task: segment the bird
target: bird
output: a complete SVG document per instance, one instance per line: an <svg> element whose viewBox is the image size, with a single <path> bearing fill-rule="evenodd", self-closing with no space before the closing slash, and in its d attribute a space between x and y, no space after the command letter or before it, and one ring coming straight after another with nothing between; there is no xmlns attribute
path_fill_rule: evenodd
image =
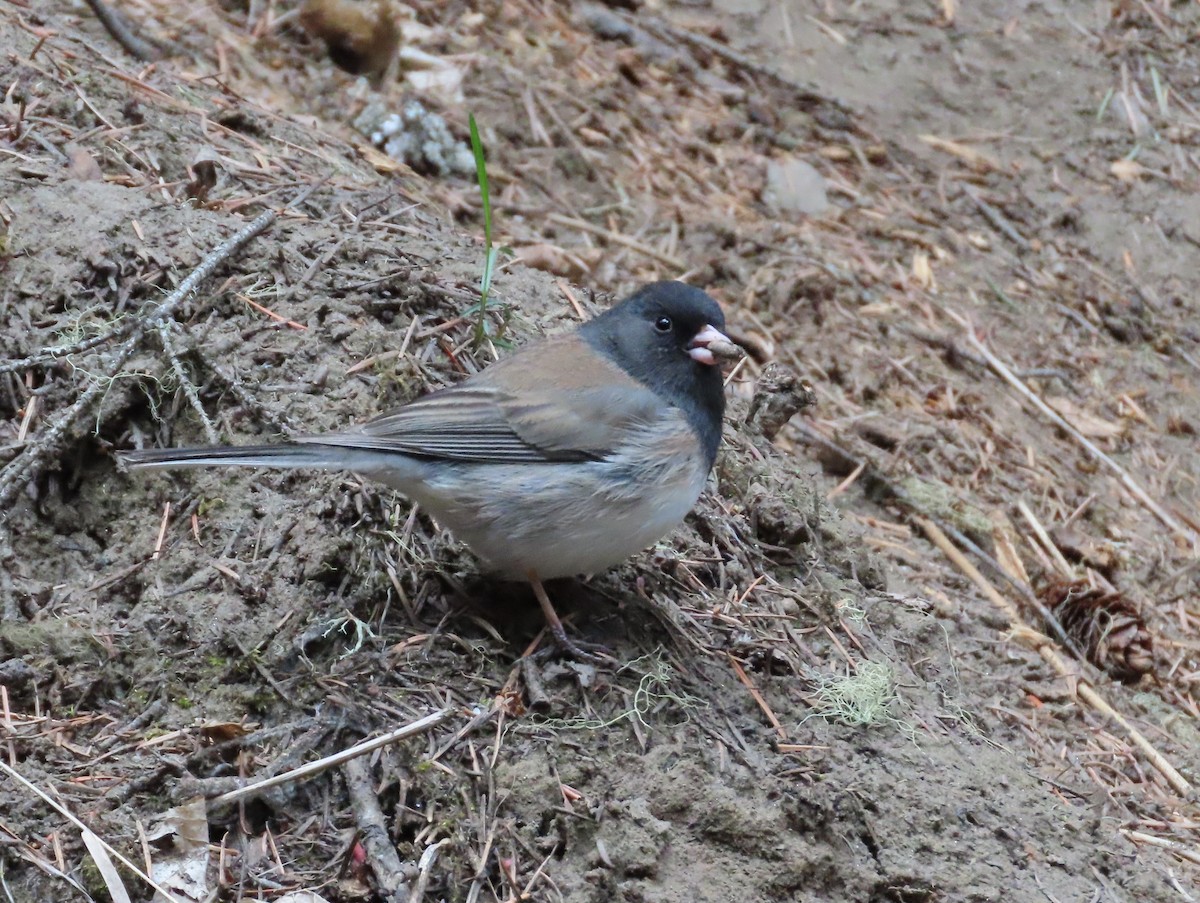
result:
<svg viewBox="0 0 1200 903"><path fill-rule="evenodd" d="M529 582L558 645L577 658L594 658L569 639L542 583L549 579L602 572L658 541L685 518L700 496L719 451L725 403L720 357L731 347L721 306L703 290L675 280L649 283L609 309L571 331L528 344L459 383L432 392L348 430L295 437L285 444L145 449L120 453L121 462L132 469L237 466L353 471L401 492L428 512L480 559L485 570L503 578Z"/></svg>

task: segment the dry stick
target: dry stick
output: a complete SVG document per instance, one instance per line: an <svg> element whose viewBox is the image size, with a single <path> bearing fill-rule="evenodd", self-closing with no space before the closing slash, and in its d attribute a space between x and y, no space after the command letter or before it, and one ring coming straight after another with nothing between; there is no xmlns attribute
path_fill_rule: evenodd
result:
<svg viewBox="0 0 1200 903"><path fill-rule="evenodd" d="M432 844L424 850L418 863L419 874L413 886L408 903L422 903L439 849L445 844L449 842L449 837Z"/></svg>
<svg viewBox="0 0 1200 903"><path fill-rule="evenodd" d="M754 700L771 724L780 740L785 741L789 739L786 730L782 725L774 712L760 692L750 679L741 665L732 655L726 653L728 660L740 682L747 688Z"/></svg>
<svg viewBox="0 0 1200 903"><path fill-rule="evenodd" d="M40 798L62 816L82 831L92 833L108 854L120 862L165 898L168 903L180 903L180 901L167 890L154 881L149 875L101 838L67 809L7 764L0 760L0 770Z"/></svg>
<svg viewBox="0 0 1200 903"><path fill-rule="evenodd" d="M452 737L427 759L431 762L435 762L467 736L477 730L499 714L499 710L494 703L491 707L480 711ZM531 654L527 649L526 655Z"/></svg>
<svg viewBox="0 0 1200 903"><path fill-rule="evenodd" d="M138 318L136 326L127 340L117 348L107 363L107 372L114 376L134 352L146 331L160 321L171 317L177 309L194 294L201 284L221 265L272 224L279 214L274 210L268 210L213 250L170 295L148 315ZM94 380L71 407L60 415L47 430L32 442L0 472L0 511L7 510L13 498L21 487L20 478L28 472L30 480L36 476L44 459L54 450L72 425L109 388L109 378ZM297 200L288 205L299 203L321 184L320 182L305 191Z"/></svg>
<svg viewBox="0 0 1200 903"><path fill-rule="evenodd" d="M41 461L53 451L71 426L109 387L109 379L97 379L80 395L69 409L58 417L50 427L32 442L0 472L0 510L8 510L13 498L23 485L19 479L28 472L30 481L38 475ZM119 347L109 362L109 373L117 373L135 350L140 339L139 334L132 337Z"/></svg>
<svg viewBox="0 0 1200 903"><path fill-rule="evenodd" d="M258 795L269 789L295 781L304 780L333 767L382 747L425 732L447 720L453 713L453 709L442 709L383 736L369 739L338 753L280 774L214 797L208 801L210 807L228 804L249 797Z"/></svg>
<svg viewBox="0 0 1200 903"><path fill-rule="evenodd" d="M1051 644L1049 638L1031 629L1023 623L1015 606L1001 595L995 588L953 544L937 526L927 519L915 516L916 521L930 539L980 591L1008 617L1011 628L1039 638L1036 648L1040 655L1062 677L1075 685L1075 695L1095 710L1117 722L1125 730L1132 741L1181 797L1188 798L1193 787L1150 743L1143 735L1097 693L1092 686L1073 672Z"/></svg>
<svg viewBox="0 0 1200 903"><path fill-rule="evenodd" d="M409 897L406 871L390 838L385 818L374 790L369 767L363 759L353 759L343 764L343 773L357 824L359 838L375 876L377 891L383 900L396 903Z"/></svg>
<svg viewBox="0 0 1200 903"><path fill-rule="evenodd" d="M330 178L326 177L309 186L292 200L286 203L278 210L267 210L212 251L193 272L150 316L129 318L119 326L103 334L66 346L50 347L26 358L0 363L0 374L28 369L35 366L40 366L62 357L83 352L124 337L134 331L141 333L150 326L173 315L176 308L188 299L202 281L210 276L217 267L242 249L246 243L268 228L282 211L300 205Z"/></svg>
<svg viewBox="0 0 1200 903"><path fill-rule="evenodd" d="M1151 498L1145 489L1130 476L1126 470L1071 425L1028 387L974 335L973 330L968 327L966 339L984 358L996 373L1057 426L1069 435L1095 458L1113 471L1128 491L1166 526L1180 538L1194 545L1200 538L1176 519L1173 515ZM966 320L954 315L963 325L967 325Z"/></svg>
<svg viewBox="0 0 1200 903"><path fill-rule="evenodd" d="M173 371L181 389L204 428L206 439L210 445L219 445L220 438L212 422L203 407L197 391L185 371L175 343L172 337L173 322L159 320L157 325L159 338L164 350L168 357Z"/></svg>
<svg viewBox="0 0 1200 903"><path fill-rule="evenodd" d="M653 247L628 236L577 218L551 212L546 215L546 219L557 224L603 237L614 243L622 245L662 263L680 272L685 269L685 264L681 259L662 252Z"/></svg>
<svg viewBox="0 0 1200 903"><path fill-rule="evenodd" d="M999 231L1021 248L1026 250L1030 249L1030 244L1000 212L985 201L980 196L970 185L963 185L964 190L967 195L976 205L987 220Z"/></svg>
<svg viewBox="0 0 1200 903"><path fill-rule="evenodd" d="M1141 843L1154 846L1168 850L1181 858L1200 866L1200 855L1180 842L1128 829L1121 828L1119 832L1133 843Z"/></svg>
<svg viewBox="0 0 1200 903"><path fill-rule="evenodd" d="M1032 591L1029 586L1008 573L995 558L988 554L966 535L948 524L937 525L960 546L973 554L1006 582L1034 609L1054 634L1055 639L1076 659L1081 668L1090 668L1091 664L1085 654L1066 632L1059 620Z"/></svg>
<svg viewBox="0 0 1200 903"><path fill-rule="evenodd" d="M127 52L141 61L150 62L160 59L164 55L161 49L135 34L121 16L101 0L85 0L105 28Z"/></svg>
<svg viewBox="0 0 1200 903"><path fill-rule="evenodd" d="M1073 570L1059 549L1043 526L1023 499L1018 501L1017 506L1018 510L1024 518L1047 553L1051 558L1062 576L1071 580L1075 575Z"/></svg>
<svg viewBox="0 0 1200 903"><path fill-rule="evenodd" d="M60 358L90 350L123 337L138 327L138 321L134 319L126 319L117 327L100 335L94 336L66 346L52 346L25 358L0 362L0 374L22 371L52 362Z"/></svg>

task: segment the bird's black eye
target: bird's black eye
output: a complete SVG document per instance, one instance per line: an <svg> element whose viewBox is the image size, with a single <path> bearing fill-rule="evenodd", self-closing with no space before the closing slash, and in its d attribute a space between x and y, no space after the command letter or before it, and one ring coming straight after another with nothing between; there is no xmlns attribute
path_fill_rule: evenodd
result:
<svg viewBox="0 0 1200 903"><path fill-rule="evenodd" d="M662 316L657 319L654 324L657 331L661 333L667 333L671 331L673 323L670 317Z"/></svg>

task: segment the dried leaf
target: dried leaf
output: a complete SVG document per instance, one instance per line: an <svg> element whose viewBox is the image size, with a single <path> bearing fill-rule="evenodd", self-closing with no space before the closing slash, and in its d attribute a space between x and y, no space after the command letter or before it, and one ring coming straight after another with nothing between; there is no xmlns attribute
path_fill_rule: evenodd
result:
<svg viewBox="0 0 1200 903"><path fill-rule="evenodd" d="M610 136L602 132L583 126L578 129L579 137L590 146L612 146L613 142Z"/></svg>
<svg viewBox="0 0 1200 903"><path fill-rule="evenodd" d="M1123 425L1106 420L1081 408L1068 398L1059 396L1046 397L1044 401L1085 437L1099 439L1110 439L1118 437L1126 433Z"/></svg>
<svg viewBox="0 0 1200 903"><path fill-rule="evenodd" d="M185 189L187 196L203 203L211 191L218 183L221 175L224 170L224 164L219 154L213 148L205 146L197 153L190 167L191 179Z"/></svg>
<svg viewBox="0 0 1200 903"><path fill-rule="evenodd" d="M461 105L464 100L462 86L465 80L466 72L462 67L448 60L419 49L409 44L400 51L400 63L403 70L405 80L415 91L435 95L448 105L453 106Z"/></svg>
<svg viewBox="0 0 1200 903"><path fill-rule="evenodd" d="M86 150L80 146L71 144L67 146L68 164L68 170L72 178L82 181L103 181L103 173L96 159Z"/></svg>
<svg viewBox="0 0 1200 903"><path fill-rule="evenodd" d="M1002 169L1001 164L994 158L964 144L932 135L925 134L918 137L921 141L936 149L960 158L977 171L984 172Z"/></svg>
<svg viewBox="0 0 1200 903"><path fill-rule="evenodd" d="M446 104L456 105L464 102L464 94L462 90L465 74L461 69L449 69L414 71L406 73L405 79L412 88L420 93L438 95Z"/></svg>
<svg viewBox="0 0 1200 903"><path fill-rule="evenodd" d="M182 900L198 901L208 899L210 892L207 879L209 854L207 813L204 798L196 797L163 813L162 818L147 831L147 839L165 852L152 863L151 874L155 881Z"/></svg>
<svg viewBox="0 0 1200 903"><path fill-rule="evenodd" d="M588 274L601 255L597 252L574 253L548 243L535 243L514 249L516 256L527 266L552 273L556 275L572 279L578 279Z"/></svg>
<svg viewBox="0 0 1200 903"><path fill-rule="evenodd" d="M355 147L366 162L382 175L398 175L406 177L416 177L416 173L412 168L369 143L359 143Z"/></svg>
<svg viewBox="0 0 1200 903"><path fill-rule="evenodd" d="M329 57L339 67L353 74L365 75L377 81L387 72L399 50L402 34L390 4L382 0L370 3L353 0L307 0L301 9L299 16L301 25L307 32L325 43Z"/></svg>
<svg viewBox="0 0 1200 903"><path fill-rule="evenodd" d="M1115 161L1110 165L1110 173L1120 181L1127 183L1136 182L1145 172L1144 167L1134 160L1122 158Z"/></svg>
<svg viewBox="0 0 1200 903"><path fill-rule="evenodd" d="M242 722L212 722L199 726L200 733L208 741L214 743L222 743L243 736L248 732L247 725Z"/></svg>
<svg viewBox="0 0 1200 903"><path fill-rule="evenodd" d="M929 256L925 251L918 251L914 253L911 270L914 280L920 288L931 291L937 288Z"/></svg>

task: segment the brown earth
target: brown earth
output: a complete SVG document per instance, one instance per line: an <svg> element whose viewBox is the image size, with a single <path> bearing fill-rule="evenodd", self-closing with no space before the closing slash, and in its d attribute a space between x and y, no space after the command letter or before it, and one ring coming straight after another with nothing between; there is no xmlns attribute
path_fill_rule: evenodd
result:
<svg viewBox="0 0 1200 903"><path fill-rule="evenodd" d="M472 340L484 227L474 177L389 165L349 124L368 98L398 111L412 86L387 81L380 96L331 65L286 5L122 3L141 31L173 51L153 66L134 62L81 4L8 0L0 5L0 451L0 765L0 889L16 902L154 895L125 865L108 872L73 824L14 776L20 774L184 900L278 899L305 887L327 899L965 901L1193 900L1200 891L1200 819L1191 790L1200 769L1197 524L1200 343L1193 276L1200 268L1200 70L1188 43L1200 36L1200 4L1157 1L987 4L733 0L645 4L635 12L563 3L414 3L408 41L464 78L464 97L424 96L461 141L474 111L487 147L499 243L514 249L497 278L487 343ZM613 572L552 588L577 637L609 646L622 668L518 660L541 626L527 593L480 578L468 553L404 500L349 475L199 472L149 477L118 473L114 449L209 441L198 407L221 441L247 442L346 425L457 377L649 279L681 277L712 291L756 356L734 374L725 446L709 491L677 533ZM194 801L325 756L444 708L448 719L415 739L228 806ZM812 380L819 400L770 443L746 414L762 366L773 358ZM225 263L162 329L145 318L215 247L268 207L280 218ZM830 206L810 215L770 176L801 161L820 171ZM1029 590L1086 580L1056 613L1085 661L1058 647ZM984 576L973 582L926 536L926 522L998 560L1009 580L968 547ZM215 185L197 193L198 158L214 161ZM399 854L395 894L379 846ZM1036 401L1045 400L1078 431L1051 422ZM41 353L94 337L96 348ZM1000 378L1004 361L1028 394Z"/></svg>

